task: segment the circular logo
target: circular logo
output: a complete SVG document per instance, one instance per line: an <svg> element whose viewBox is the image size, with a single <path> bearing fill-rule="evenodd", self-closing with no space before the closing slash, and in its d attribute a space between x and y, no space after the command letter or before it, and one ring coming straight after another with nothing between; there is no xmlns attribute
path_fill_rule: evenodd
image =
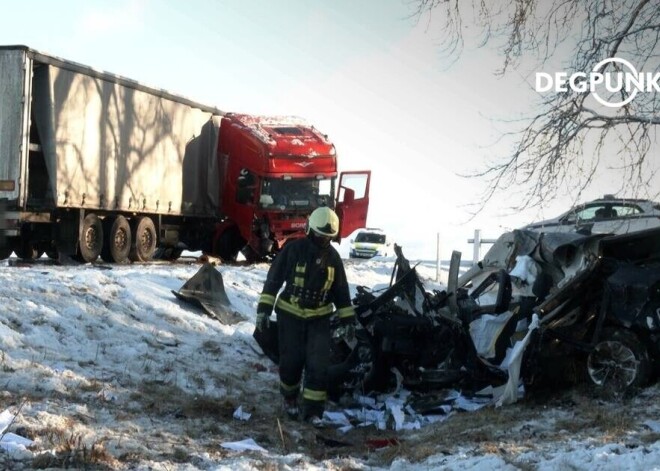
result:
<svg viewBox="0 0 660 471"><path fill-rule="evenodd" d="M629 69L630 73L636 77L638 77L638 73L631 63L624 59L614 57L605 59L596 64L593 69L593 72L597 72L609 63L620 63ZM627 98L618 102L611 102L607 101L598 95L598 94L595 90L592 94L598 102L605 106L614 108L624 106L632 101L635 97L639 89L634 88Z"/></svg>

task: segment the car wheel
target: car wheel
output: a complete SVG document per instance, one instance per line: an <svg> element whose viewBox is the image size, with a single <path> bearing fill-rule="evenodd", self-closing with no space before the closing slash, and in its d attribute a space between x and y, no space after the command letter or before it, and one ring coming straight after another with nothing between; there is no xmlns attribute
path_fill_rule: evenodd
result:
<svg viewBox="0 0 660 471"><path fill-rule="evenodd" d="M651 372L651 364L647 348L634 332L621 328L603 329L601 338L587 357L587 373L592 383L598 387L616 391L622 391L643 386L648 382Z"/></svg>

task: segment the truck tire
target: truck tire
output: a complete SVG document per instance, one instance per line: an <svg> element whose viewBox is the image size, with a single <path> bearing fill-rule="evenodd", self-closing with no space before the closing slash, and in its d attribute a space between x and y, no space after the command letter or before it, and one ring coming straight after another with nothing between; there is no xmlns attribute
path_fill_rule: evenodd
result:
<svg viewBox="0 0 660 471"><path fill-rule="evenodd" d="M151 218L147 216L144 216L137 219L134 223L132 234L132 240L131 249L129 255L130 260L144 262L150 261L153 257L156 249L157 241L157 235L154 223Z"/></svg>
<svg viewBox="0 0 660 471"><path fill-rule="evenodd" d="M608 328L603 330L599 341L587 357L587 373L590 380L596 387L616 392L623 392L627 390L642 387L649 381L652 369L647 347L633 331L623 328Z"/></svg>
<svg viewBox="0 0 660 471"><path fill-rule="evenodd" d="M103 227L102 222L95 213L89 213L84 218L78 244L78 259L83 262L88 263L94 262L100 254L103 246Z"/></svg>
<svg viewBox="0 0 660 471"><path fill-rule="evenodd" d="M245 241L242 237L238 228L234 226L226 229L220 236L216 244L215 253L225 262L235 262L241 248L245 245Z"/></svg>
<svg viewBox="0 0 660 471"><path fill-rule="evenodd" d="M105 218L103 222L104 230L104 235L103 248L101 252L101 258L105 261L111 263L123 263L128 260L131 249L131 229L127 219L121 215L114 217L110 216Z"/></svg>

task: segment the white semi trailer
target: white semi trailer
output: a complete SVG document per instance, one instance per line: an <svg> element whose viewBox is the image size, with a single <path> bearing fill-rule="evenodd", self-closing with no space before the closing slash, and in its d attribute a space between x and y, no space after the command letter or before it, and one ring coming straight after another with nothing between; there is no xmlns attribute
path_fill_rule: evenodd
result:
<svg viewBox="0 0 660 471"><path fill-rule="evenodd" d="M158 245L180 254L181 238L191 250L204 249L214 223L220 219L219 184L221 177L216 156L219 122L224 113L215 108L105 72L41 53L24 46L2 46L0 50L0 201L5 209L4 240L0 249L0 258L6 258L13 252L25 259L35 258L46 252L50 257L66 254L90 263L100 255L105 261L150 260Z"/></svg>

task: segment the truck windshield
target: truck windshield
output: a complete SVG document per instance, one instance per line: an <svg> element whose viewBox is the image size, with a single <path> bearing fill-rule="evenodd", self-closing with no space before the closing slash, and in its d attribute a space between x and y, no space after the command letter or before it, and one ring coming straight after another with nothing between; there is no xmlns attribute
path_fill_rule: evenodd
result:
<svg viewBox="0 0 660 471"><path fill-rule="evenodd" d="M333 206L334 182L335 178L321 179L279 179L264 179L263 182L260 195L260 207L266 209L276 209L283 210L315 208L319 206Z"/></svg>

